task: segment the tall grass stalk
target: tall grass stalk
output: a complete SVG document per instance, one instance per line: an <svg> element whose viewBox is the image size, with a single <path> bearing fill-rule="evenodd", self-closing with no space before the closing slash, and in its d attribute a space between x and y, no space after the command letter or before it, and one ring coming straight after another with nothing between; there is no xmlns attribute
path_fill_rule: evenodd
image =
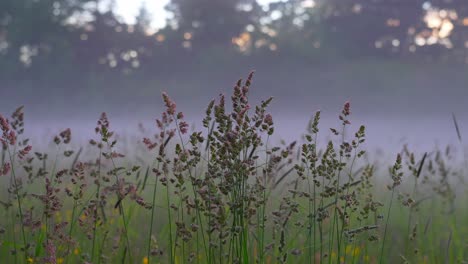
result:
<svg viewBox="0 0 468 264"><path fill-rule="evenodd" d="M391 186L387 187L391 189L391 196L387 212L387 216L385 225L384 229L384 233L382 243L380 254L380 262L378 263L383 263L383 259L387 233L391 210L394 198L395 190L401 183L401 181L403 174L401 171L402 165L401 167L402 159L400 154L398 154L394 165L391 169L391 174L393 182Z"/></svg>
<svg viewBox="0 0 468 264"><path fill-rule="evenodd" d="M28 247L25 230L24 225L24 218L22 200L21 196L19 192L20 191L17 185L17 179L15 171L15 167L14 165L15 160L10 150L10 146L7 146L7 149L11 166L11 180L14 193L15 193L18 206L20 222L22 239L23 241L23 246L22 250L23 252L24 258L26 261L28 257L27 250L28 252Z"/></svg>
<svg viewBox="0 0 468 264"><path fill-rule="evenodd" d="M390 216L390 214L392 206L395 190L394 188L391 193L391 196L387 212L387 216L385 224L383 237L382 242L382 244L379 257L380 260L379 263L383 263L384 257L384 252L386 240L387 232Z"/></svg>
<svg viewBox="0 0 468 264"><path fill-rule="evenodd" d="M197 222L200 227L201 232L200 233L197 229L197 251L199 247L198 242L198 234L201 233L205 254L207 257L209 264L210 262L212 257L211 253L209 249L207 250L204 231L204 225L201 216L200 211L196 207ZM185 145L185 143L182 136L183 132L182 130L181 132L181 126L179 123L179 118L176 117L178 116L172 115L175 121L177 133L178 133L179 139L181 143L182 150L185 152L187 151ZM196 201L198 200L198 194L195 188L195 184L192 180L197 178L192 174L192 170L190 167L188 170L189 177L191 182L192 192ZM210 237L209 240L210 245L210 240L211 242ZM198 262L198 256L197 258L196 256L197 260ZM208 134L209 138L210 134ZM209 156L209 151L208 154Z"/></svg>
<svg viewBox="0 0 468 264"><path fill-rule="evenodd" d="M94 261L94 254L96 245L97 229L97 208L95 208L94 213L94 219L93 238L93 243L91 249L91 260ZM97 177L97 181L101 181L101 172L102 154L102 150L103 149L99 148L98 165ZM99 201L101 194L101 184L100 182L97 186L96 194L95 199L96 197L96 203L99 203ZM102 145L102 140L101 143Z"/></svg>
<svg viewBox="0 0 468 264"><path fill-rule="evenodd" d="M267 195L267 176L268 166L270 159L269 143L270 139L270 135L267 135L265 146L265 165L262 180L262 184L263 188L262 193L262 198L263 204L260 206L257 220L257 236L258 244L257 242L258 251L260 255L258 261L260 263L264 263L265 259L265 240L266 218L266 208L268 204Z"/></svg>
<svg viewBox="0 0 468 264"><path fill-rule="evenodd" d="M166 188L166 202L168 218L169 231L168 229L169 235L169 259L171 264L174 263L174 253L173 244L172 225L172 221L170 199L171 199L170 192L170 187L169 183L167 183ZM165 175L166 179L168 176L166 173Z"/></svg>
<svg viewBox="0 0 468 264"><path fill-rule="evenodd" d="M356 138L353 145L354 151L352 161L349 169L348 176L348 184L354 184L354 176L353 178L354 171L353 171L357 158L362 156L365 153L359 150L361 145L365 140L364 138L365 134L365 127L361 126L356 134ZM340 232L338 244L341 244L345 231L346 225L346 219L343 219L343 224L341 229ZM350 239L345 239L344 243L345 253L344 258L344 262L346 262L347 258L346 249L348 245L348 240ZM345 203L345 205L343 211L344 211L343 215L346 217L348 212L346 211L350 208L348 208L348 203ZM351 187L347 187L346 190L346 196L347 198L350 193L350 191ZM338 259L340 258L340 254L338 254Z"/></svg>
<svg viewBox="0 0 468 264"><path fill-rule="evenodd" d="M155 177L154 185L152 195L152 206L151 211L150 228L148 236L147 255L148 263L151 263L151 255L152 257L151 250L152 239L153 233L153 229L155 217L156 205L156 198L158 183L158 177ZM159 164L158 162L157 169L159 169Z"/></svg>
<svg viewBox="0 0 468 264"><path fill-rule="evenodd" d="M336 175L336 181L334 201L334 206L332 211L333 213L333 221L330 227L329 232L330 233L329 238L331 241L329 245L329 264L333 263L332 262L332 258L331 256L333 252L335 235L334 236L335 229L335 225L337 232L337 257L339 262L340 250L340 240L339 242L340 235L338 231L339 230L338 215L338 205L340 190L340 184L343 158L344 158L343 149L340 150L337 172ZM345 132L346 122L343 122L341 133L341 146L343 146L345 142Z"/></svg>
<svg viewBox="0 0 468 264"><path fill-rule="evenodd" d="M97 162L98 162L97 180L99 183L97 186L97 188L95 196L96 202L96 207L100 199L100 193L101 183L99 182L101 179L101 172L102 154L102 150L103 149L99 148L99 154ZM95 257L95 252L97 233L97 217L98 211L95 207L94 212L94 221L93 236L91 254L91 260L94 261ZM99 255L98 258L100 258ZM102 145L102 140L101 143Z"/></svg>
<svg viewBox="0 0 468 264"><path fill-rule="evenodd" d="M128 233L128 220L126 217L126 213L124 209L124 203L123 199L126 197L118 197L120 202L118 206L122 217L121 218L123 223L125 239L126 241L126 252L128 252L129 260L133 259L132 256L132 250ZM113 167L114 170L118 169L117 168L117 167L112 154L112 150L113 144L110 144L106 139L106 142L108 146L111 151L110 157ZM116 183L118 183L120 179L117 173L117 171L115 174Z"/></svg>

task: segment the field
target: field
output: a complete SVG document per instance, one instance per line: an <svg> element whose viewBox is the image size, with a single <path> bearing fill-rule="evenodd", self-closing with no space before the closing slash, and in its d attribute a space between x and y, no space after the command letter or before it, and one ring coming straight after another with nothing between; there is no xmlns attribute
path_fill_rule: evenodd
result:
<svg viewBox="0 0 468 264"><path fill-rule="evenodd" d="M344 104L335 128L320 127L320 111L313 116L303 139L275 146L270 138L274 135L275 120L267 111L272 98L268 98L257 106L249 104L248 96L253 74L245 80L238 82L231 95L219 97L209 103L204 114L202 131L192 131L170 96L163 92L162 98L166 109L156 120L153 135L148 132L131 144L135 149L123 151L106 114L102 113L97 123L94 138L85 146L73 147L71 130L59 131L48 140L53 144L45 153L31 145L24 127L23 107L18 108L11 116L0 115L1 141L0 186L0 255L1 263L274 263L468 263L468 190L466 173L468 160L463 154L463 143L460 129L454 115L454 130L461 144L425 153L414 153L405 147L391 161L381 160L374 153L366 152L366 129L363 125L353 132L346 128L353 122L350 102ZM329 141L318 140L318 134L328 136Z"/></svg>

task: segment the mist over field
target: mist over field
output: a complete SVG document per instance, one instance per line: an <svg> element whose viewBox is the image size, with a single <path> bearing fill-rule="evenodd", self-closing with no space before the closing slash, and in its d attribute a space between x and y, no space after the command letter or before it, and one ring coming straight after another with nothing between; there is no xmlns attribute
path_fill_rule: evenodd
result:
<svg viewBox="0 0 468 264"><path fill-rule="evenodd" d="M209 101L221 94L230 95L237 79L242 78L251 69L257 70L251 92L252 103L258 103L272 96L274 100L269 110L274 116L276 126L275 139L299 140L315 110L321 110L323 114L321 129L338 126L338 111L346 100L352 103L352 122L355 130L363 123L368 129L368 145L371 149L380 148L391 148L393 153L400 151L405 142L421 152L436 146L442 147L446 144L459 144L452 117L453 112L460 123L462 135L466 137L464 126L468 120L466 100L468 95L466 67L457 68L440 65L416 64L406 64L399 62L361 61L327 65L282 65L289 63L278 60L277 66L256 67L254 64L237 68L230 66L228 61L221 67L202 71L195 67L183 72L173 72L167 77L156 72L153 81L139 87L140 80L125 84L110 84L116 87L98 87L90 95L81 90L63 88L63 94L49 94L46 87L15 89L16 83L9 84L2 94L8 99L1 106L1 112L6 113L20 105L25 105L27 133L37 140L52 140L51 135L62 128L71 127L77 139L89 139L93 134L95 123L101 112L107 112L114 127L120 133L137 133L139 123L143 123L149 130L155 127L155 119L164 108L160 93L165 90L172 96L191 123L199 123ZM45 139L39 139L36 135L43 135Z"/></svg>

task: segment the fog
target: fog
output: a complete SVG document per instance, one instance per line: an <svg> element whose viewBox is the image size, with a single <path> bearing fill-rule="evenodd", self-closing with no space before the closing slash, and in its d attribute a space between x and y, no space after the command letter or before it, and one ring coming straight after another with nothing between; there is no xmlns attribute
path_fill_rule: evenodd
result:
<svg viewBox="0 0 468 264"><path fill-rule="evenodd" d="M40 143L50 142L53 135L62 129L70 127L74 133L74 137L79 143L94 137L94 127L101 112L107 112L113 129L121 135L139 135L138 124L142 122L149 132L156 131L154 119L159 118L163 108L160 92L165 91L176 101L178 110L184 112L187 120L198 129L202 129L200 121L203 116L207 103L221 94L230 95L237 79L245 77L251 68L257 70L250 91L251 106L257 104L271 96L275 97L268 111L273 114L275 125L275 134L273 138L277 143L281 138L287 141L300 140L309 120L318 109L322 112L322 119L320 125L323 145L325 144L331 127L340 128L338 116L345 101L351 101L351 124L347 133L352 136L362 123L367 129L367 146L370 150L385 149L388 155L399 152L406 143L412 149L420 152L431 151L436 147L444 148L448 144L459 146L452 113L456 116L463 138L467 135L465 125L468 120L466 100L468 94L463 69L448 69L438 65L423 65L419 67L393 63L358 62L354 64L314 66L276 67L245 67L245 69L227 70L214 69L214 73L200 72L195 68L190 72L175 73L167 77L163 77L143 96L144 90L138 87L129 87L124 94L106 94L106 88L90 97L79 91L72 91L68 97L47 96L47 89L36 91L20 96L19 91L12 88L7 90L7 97L16 98L1 104L1 113L12 112L16 106L25 105L27 134Z"/></svg>

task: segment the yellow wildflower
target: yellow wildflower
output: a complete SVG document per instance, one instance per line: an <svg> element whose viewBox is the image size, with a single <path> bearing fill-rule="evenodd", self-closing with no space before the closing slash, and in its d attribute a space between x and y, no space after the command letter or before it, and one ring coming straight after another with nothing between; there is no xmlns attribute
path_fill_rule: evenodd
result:
<svg viewBox="0 0 468 264"><path fill-rule="evenodd" d="M352 256L359 256L360 252L360 248L358 247L354 248L354 249L352 253Z"/></svg>
<svg viewBox="0 0 468 264"><path fill-rule="evenodd" d="M347 245L349 246L346 246L345 252L346 254L350 254L352 252L353 246L351 245Z"/></svg>
<svg viewBox="0 0 468 264"><path fill-rule="evenodd" d="M71 221L72 219L72 210L66 210L66 217L67 221Z"/></svg>
<svg viewBox="0 0 468 264"><path fill-rule="evenodd" d="M346 255L357 256L358 256L360 252L360 248L358 247L354 247L350 245L349 244L346 248Z"/></svg>
<svg viewBox="0 0 468 264"><path fill-rule="evenodd" d="M56 215L55 220L58 222L62 222L63 219L61 215L57 216Z"/></svg>

